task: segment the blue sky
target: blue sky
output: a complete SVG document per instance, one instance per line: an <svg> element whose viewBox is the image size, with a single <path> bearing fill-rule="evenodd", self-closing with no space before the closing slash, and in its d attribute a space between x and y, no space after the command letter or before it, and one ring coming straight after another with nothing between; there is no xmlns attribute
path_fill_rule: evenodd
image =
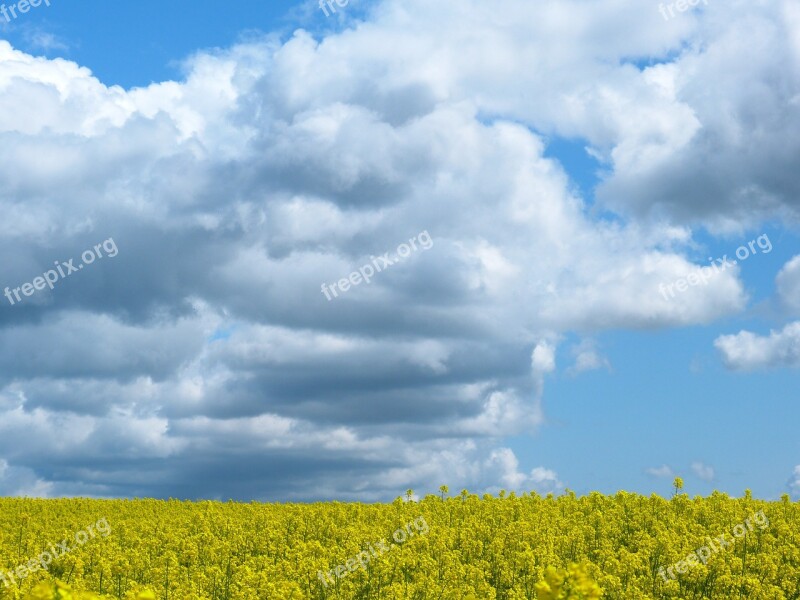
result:
<svg viewBox="0 0 800 600"><path fill-rule="evenodd" d="M149 0L134 3L114 4L96 1L79 3L54 0L49 8L43 5L12 22L3 34L17 47L35 53L43 52L50 57L63 56L91 69L94 74L107 85L119 85L129 88L182 77L180 64L188 56L201 49L230 46L244 36L258 32L290 32L302 21L308 21L298 9L303 4L286 0L277 0L268 3L246 0L229 9L218 3L185 1L166 3ZM36 44L35 32L51 35L62 47L48 48Z"/></svg>
<svg viewBox="0 0 800 600"><path fill-rule="evenodd" d="M800 130L800 78L774 66L774 56L800 60L782 3L734 3L725 20L714 6L664 22L653 6L626 10L614 0L572 6L509 0L495 13L476 2L352 2L327 19L314 2L73 3L53 0L1 27L0 117L0 200L9 223L0 230L2 288L13 290L65 259L113 236L120 251L55 286L0 307L0 494L390 500L410 488L431 494L444 482L452 489L670 493L673 476L683 476L688 493L800 494L800 443L797 439L800 325L800 183L795 148ZM435 243L329 301L319 292L425 230ZM673 282L764 235L770 243L731 269L673 298L660 297L657 284ZM748 31L759 51L745 56L727 45L731 32ZM35 449L30 441L67 430L78 442ZM557 16L567 9L583 11L584 30Z"/></svg>

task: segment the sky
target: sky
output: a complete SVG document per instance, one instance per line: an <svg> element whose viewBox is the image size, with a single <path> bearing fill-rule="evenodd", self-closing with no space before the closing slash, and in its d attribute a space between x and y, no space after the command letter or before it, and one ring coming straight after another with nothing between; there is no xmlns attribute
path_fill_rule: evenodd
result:
<svg viewBox="0 0 800 600"><path fill-rule="evenodd" d="M412 489L419 497L447 484L453 493L633 491L669 495L678 475L689 493L800 497L800 73L800 7L790 0L704 2L680 12L674 4L612 0L381 0L324 5L293 1L84 3L51 0L0 16L0 348L0 494L11 496L159 497L280 501L388 501Z"/></svg>

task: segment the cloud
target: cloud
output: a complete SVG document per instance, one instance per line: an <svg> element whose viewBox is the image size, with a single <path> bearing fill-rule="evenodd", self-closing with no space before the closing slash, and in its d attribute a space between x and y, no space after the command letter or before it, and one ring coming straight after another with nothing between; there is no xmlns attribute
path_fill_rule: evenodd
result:
<svg viewBox="0 0 800 600"><path fill-rule="evenodd" d="M556 366L555 359L555 348L548 342L544 341L536 345L533 350L531 357L531 366L535 398L540 399L543 393L544 385L544 377L555 370Z"/></svg>
<svg viewBox="0 0 800 600"><path fill-rule="evenodd" d="M501 485L508 491L514 491L518 493L533 491L542 494L562 492L566 488L554 471L543 467L535 467L527 474L520 472L518 468L518 460L512 451L507 448L493 450L486 464L487 470L498 473L496 477ZM496 487L488 489L497 492Z"/></svg>
<svg viewBox="0 0 800 600"><path fill-rule="evenodd" d="M795 69L788 78L781 64L800 64L796 32L800 19L800 11L794 3L787 0L756 4L739 1L732 3L723 21L722 15L709 7L708 17L696 20L696 35L687 35L687 40L707 40L702 44L691 44L674 59L643 68L642 75L667 104L656 119L657 123L637 129L640 114L651 112L653 105L643 108L607 155L613 161L613 174L598 191L599 198L608 206L652 216L669 214L671 218L684 223L706 222L715 231L743 231L749 223L773 217L797 224L800 213L798 179L787 175L798 170L800 115L800 71ZM657 135L656 128L669 128L673 135ZM750 41L745 47L738 42L743 36ZM755 137L744 132L758 132Z"/></svg>
<svg viewBox="0 0 800 600"><path fill-rule="evenodd" d="M727 228L767 215L795 215L796 100L785 96L795 83L794 9L739 3L735 14L665 24L654 7L609 0L598 3L506 0L502 8L474 1L385 0L348 29L318 38L300 29L286 42L272 36L187 58L184 78L130 90L104 85L84 65L28 55L0 40L0 240L2 285L16 287L112 235L120 254L16 306L0 305L0 455L27 488L62 494L215 497L274 499L336 498L384 499L440 482L476 489L561 489L559 477L544 465L526 473L503 446L502 437L531 432L544 421L544 379L556 369L556 343L567 335L704 324L744 310L748 299L736 268L669 300L657 288L694 270L691 219ZM578 196L567 172L547 151L549 138L580 138L602 162L604 184L598 205ZM319 289L426 229L436 244L329 303ZM588 346L575 355L574 371L604 366L606 360ZM745 151L743 131L765 131L757 156ZM651 204L669 218L652 220Z"/></svg>
<svg viewBox="0 0 800 600"><path fill-rule="evenodd" d="M38 478L34 472L30 469L10 467L7 461L0 459L0 492L3 496L18 497L31 497L46 498L50 496L54 486L50 483Z"/></svg>
<svg viewBox="0 0 800 600"><path fill-rule="evenodd" d="M706 465L698 461L696 461L691 464L691 468L694 474L699 478L704 481L709 482L713 480L715 476L715 472L713 467Z"/></svg>
<svg viewBox="0 0 800 600"><path fill-rule="evenodd" d="M793 498L800 499L800 465L796 465L794 469L793 473L788 483L789 492Z"/></svg>
<svg viewBox="0 0 800 600"><path fill-rule="evenodd" d="M748 331L742 331L738 334L721 336L715 340L714 345L721 354L726 367L732 370L743 371L752 371L761 369L780 368L800 368L800 322L795 322L787 325L780 331L771 331L768 336L760 336Z"/></svg>
<svg viewBox="0 0 800 600"><path fill-rule="evenodd" d="M25 28L23 36L26 42L32 49L41 50L45 52L58 51L69 51L68 43L52 33L39 30L35 28Z"/></svg>
<svg viewBox="0 0 800 600"><path fill-rule="evenodd" d="M574 364L566 370L571 377L587 371L602 369L611 369L611 365L608 359L600 354L597 350L595 341L591 339L585 339L571 349L574 357Z"/></svg>
<svg viewBox="0 0 800 600"><path fill-rule="evenodd" d="M659 467L650 467L645 469L645 473L654 477L659 478L674 478L675 474L673 470L667 465L663 465Z"/></svg>
<svg viewBox="0 0 800 600"><path fill-rule="evenodd" d="M542 376L555 370L555 352L553 346L546 341L536 345L533 351L531 359L532 369L535 376Z"/></svg>
<svg viewBox="0 0 800 600"><path fill-rule="evenodd" d="M794 315L800 315L800 254L787 262L778 274L776 278L776 284L778 297L783 306Z"/></svg>

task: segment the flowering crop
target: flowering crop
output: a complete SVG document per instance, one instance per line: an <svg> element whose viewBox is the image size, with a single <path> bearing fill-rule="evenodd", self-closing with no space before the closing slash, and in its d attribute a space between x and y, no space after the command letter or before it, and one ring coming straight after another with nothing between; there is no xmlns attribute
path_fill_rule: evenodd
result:
<svg viewBox="0 0 800 600"><path fill-rule="evenodd" d="M569 492L559 497L532 494L477 497L464 491L460 497L428 496L418 502L399 499L389 504L330 503L280 504L161 501L156 500L0 499L0 570L9 571L102 516L111 524L111 534L75 548L26 578L0 588L0 598L31 599L222 600L337 600L344 599L543 600L729 598L766 599L800 598L800 504L788 500L769 502L715 493L705 499L678 493L670 500L620 492L610 497L595 492L580 498ZM349 569L354 557L416 520L427 526L387 552L373 552L363 566ZM690 568L674 568L668 578L658 573L679 564L713 538L732 531L725 551L707 553ZM765 515L764 525L736 529L759 512ZM318 577L347 565L347 576Z"/></svg>

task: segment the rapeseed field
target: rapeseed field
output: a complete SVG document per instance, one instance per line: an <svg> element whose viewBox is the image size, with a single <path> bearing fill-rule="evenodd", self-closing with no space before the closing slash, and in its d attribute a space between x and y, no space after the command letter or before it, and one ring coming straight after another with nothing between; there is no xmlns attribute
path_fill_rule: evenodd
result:
<svg viewBox="0 0 800 600"><path fill-rule="evenodd" d="M460 496L430 495L416 502L402 497L389 504L330 503L276 504L170 500L0 499L0 599L65 599L196 600L411 599L422 600L689 599L800 599L800 505L787 497L771 502L716 493L706 498L677 494L671 499L627 493L549 496L505 494L479 497L463 490Z"/></svg>

